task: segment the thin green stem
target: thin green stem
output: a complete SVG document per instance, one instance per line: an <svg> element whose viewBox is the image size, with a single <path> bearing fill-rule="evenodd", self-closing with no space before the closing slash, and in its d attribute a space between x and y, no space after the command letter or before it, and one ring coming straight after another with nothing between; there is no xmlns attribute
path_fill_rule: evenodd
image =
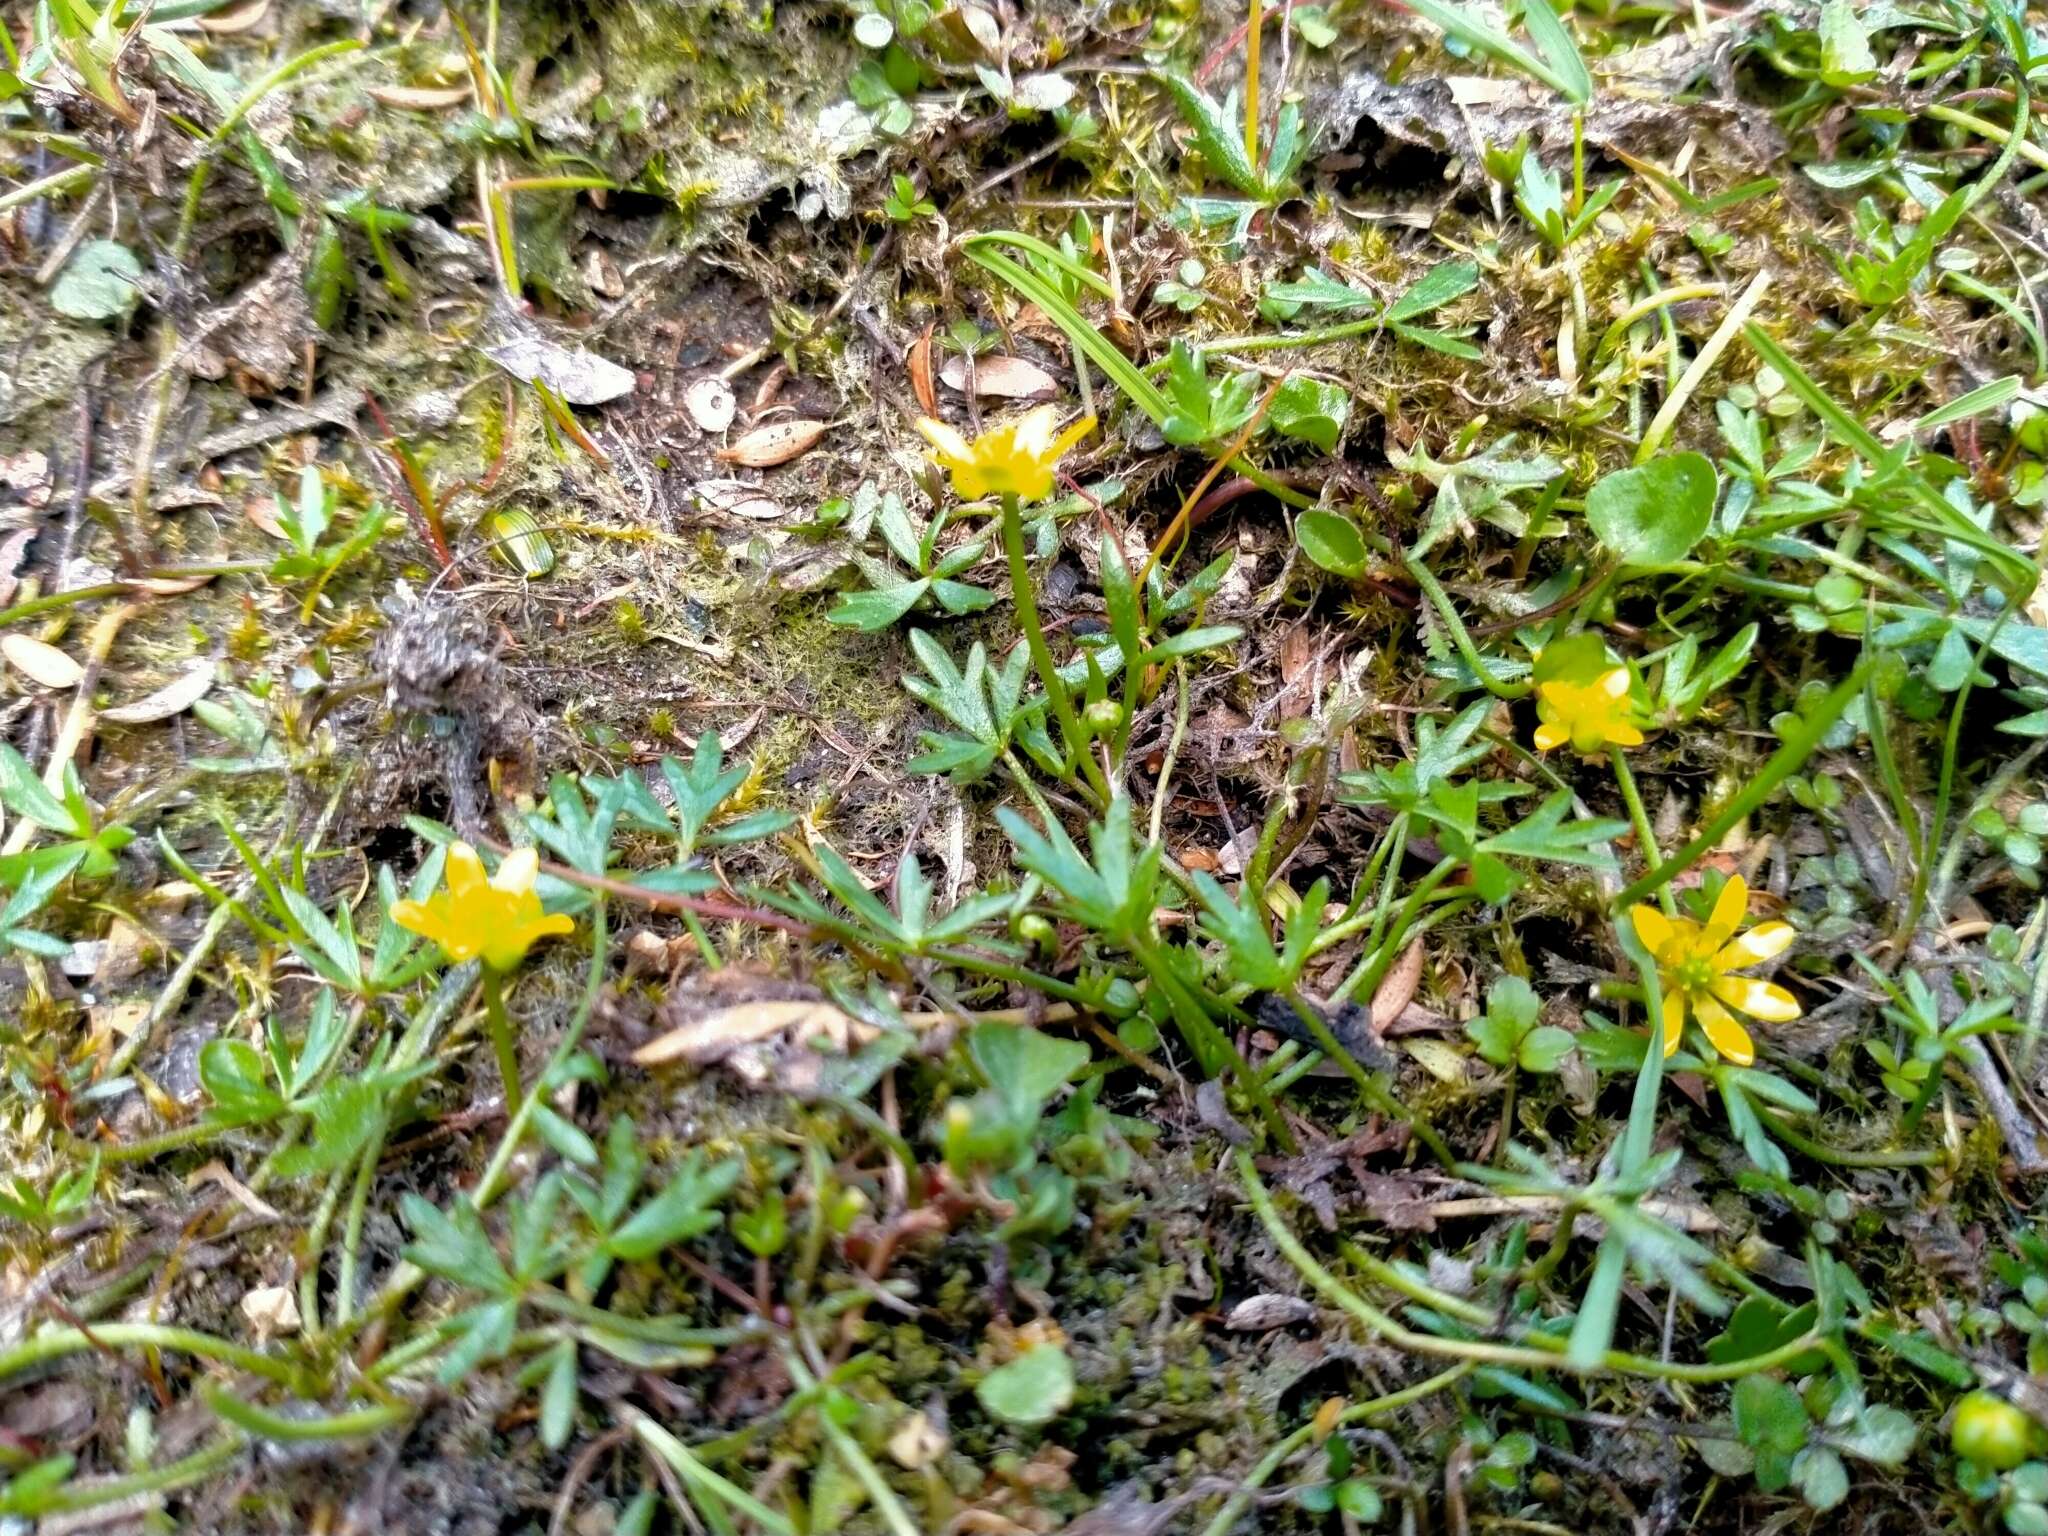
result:
<svg viewBox="0 0 2048 1536"><path fill-rule="evenodd" d="M833 1450L860 1483L893 1536L920 1536L919 1528L866 1452L838 1421L826 1405L813 1417ZM785 1367L799 1390L814 1391L820 1384L807 1368L796 1349L786 1347L783 1352Z"/></svg>
<svg viewBox="0 0 2048 1536"><path fill-rule="evenodd" d="M1525 696L1531 691L1528 683L1508 682L1497 678L1485 663L1470 635L1451 603L1448 594L1432 572L1418 560L1406 557L1403 563L1408 572L1421 588L1449 634L1455 648L1481 684L1496 697L1511 701Z"/></svg>
<svg viewBox="0 0 2048 1536"><path fill-rule="evenodd" d="M201 1386L201 1397L214 1413L231 1424L265 1440L283 1444L322 1442L368 1436L405 1422L421 1412L419 1405L406 1401L377 1404L336 1414L302 1418L278 1414L244 1401L210 1384Z"/></svg>
<svg viewBox="0 0 2048 1536"><path fill-rule="evenodd" d="M482 989L486 1010L487 1027L501 1076L508 1114L516 1114L521 1107L522 1097L521 1077L516 1039L504 1005L501 974L487 964L482 971Z"/></svg>
<svg viewBox="0 0 2048 1536"><path fill-rule="evenodd" d="M1082 728L1044 636L1024 546L1019 498L1012 494L1002 496L1001 527L1017 619L1059 725L1070 765L1076 762L1105 805L1113 794L1106 778L1088 752L1088 737Z"/></svg>
<svg viewBox="0 0 2048 1536"><path fill-rule="evenodd" d="M773 1536L797 1536L796 1527L786 1518L704 1464L687 1446L639 1410L628 1408L628 1423L634 1432L699 1495L708 1495L747 1518Z"/></svg>
<svg viewBox="0 0 2048 1536"><path fill-rule="evenodd" d="M104 1479L81 1480L24 1496L16 1494L12 1512L31 1518L90 1510L201 1483L239 1457L248 1441L240 1431L229 1433L190 1455L141 1472Z"/></svg>
<svg viewBox="0 0 2048 1536"><path fill-rule="evenodd" d="M1314 1289L1385 1342L1410 1353L1534 1370L1561 1370L1582 1375L1614 1374L1699 1383L1726 1381L1773 1369L1813 1348L1818 1339L1810 1332L1762 1354L1735 1361L1703 1364L1677 1363L1619 1351L1604 1350L1588 1364L1574 1360L1560 1339L1538 1333L1529 1333L1530 1346L1510 1345L1483 1340L1461 1340L1414 1332L1343 1284L1313 1257L1280 1217L1249 1153L1240 1149L1235 1160L1248 1199L1274 1243Z"/></svg>
<svg viewBox="0 0 2048 1536"><path fill-rule="evenodd" d="M1859 1151L1831 1148L1792 1128L1785 1119L1767 1110L1760 1110L1761 1114L1774 1137L1801 1154L1819 1162L1833 1166L1852 1168L1894 1168L1939 1166L1947 1160L1938 1148L1920 1148ZM1938 1083L1938 1075L1929 1079Z"/></svg>
<svg viewBox="0 0 2048 1536"><path fill-rule="evenodd" d="M1622 746L1609 745L1609 758L1614 776L1628 810L1646 869L1658 862L1659 852L1655 834ZM1667 915L1676 915L1677 909L1670 887L1667 883L1658 887L1657 894L1660 904Z"/></svg>
<svg viewBox="0 0 2048 1536"><path fill-rule="evenodd" d="M1773 756L1685 847L1615 895L1609 902L1610 910L1618 912L1675 879L1716 846L1734 826L1765 801L1784 780L1800 769L1818 748L1829 729L1863 689L1872 660L1866 657L1843 683L1838 684L1813 710L1802 715Z"/></svg>
<svg viewBox="0 0 2048 1536"><path fill-rule="evenodd" d="M359 1256L368 1203L384 1148L388 1124L381 1117L378 1126L360 1156L347 1210L338 1269L334 1313L336 1327L344 1327L351 1321L355 1309Z"/></svg>
<svg viewBox="0 0 2048 1536"><path fill-rule="evenodd" d="M1410 1386L1346 1408L1327 1426L1313 1419L1279 1441L1251 1471L1202 1532L1202 1536L1229 1536L1259 1490L1292 1456L1326 1429L1361 1423L1424 1400L1446 1390L1477 1367L1474 1362L1462 1362Z"/></svg>
<svg viewBox="0 0 2048 1536"><path fill-rule="evenodd" d="M134 1347L170 1350L220 1362L291 1388L299 1382L300 1372L292 1363L195 1330L159 1324L111 1322L88 1328L66 1327L50 1328L0 1352L0 1381L34 1366L93 1349Z"/></svg>
<svg viewBox="0 0 2048 1536"><path fill-rule="evenodd" d="M1325 1056L1337 1062L1358 1088L1362 1101L1390 1118L1406 1122L1412 1132L1446 1168L1455 1168L1460 1161L1425 1120L1398 1101L1383 1080L1367 1072L1351 1052L1340 1042L1324 1019L1291 989L1285 999Z"/></svg>

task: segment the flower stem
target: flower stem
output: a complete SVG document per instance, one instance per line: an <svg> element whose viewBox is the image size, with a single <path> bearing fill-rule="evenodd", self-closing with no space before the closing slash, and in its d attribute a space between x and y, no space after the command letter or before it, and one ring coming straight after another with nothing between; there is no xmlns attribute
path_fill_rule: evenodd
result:
<svg viewBox="0 0 2048 1536"><path fill-rule="evenodd" d="M1312 1419L1275 1445L1245 1479L1203 1531L1203 1536L1229 1536L1261 1487L1301 1448L1317 1436L1319 1425ZM1348 1407L1336 1417L1333 1428L1356 1424L1421 1401L1449 1387L1476 1368L1473 1362L1463 1362L1397 1391Z"/></svg>
<svg viewBox="0 0 2048 1536"><path fill-rule="evenodd" d="M482 970L482 986L486 1007L488 1028L503 1083L508 1114L517 1113L522 1097L519 1064L515 1040L503 1000L501 976L487 964Z"/></svg>
<svg viewBox="0 0 2048 1536"><path fill-rule="evenodd" d="M1646 868L1655 867L1661 860L1655 834L1636 783L1627 762L1624 748L1610 744L1609 756L1614 776L1628 810ZM1656 892L1661 906L1667 916L1675 916L1678 911L1668 882L1658 886Z"/></svg>
<svg viewBox="0 0 2048 1536"><path fill-rule="evenodd" d="M1001 528L1018 622L1057 719L1069 759L1078 763L1105 805L1112 796L1107 779L1087 751L1087 741L1044 636L1023 544L1020 502L1014 494L1002 496ZM1135 658L1126 658L1126 665L1132 664Z"/></svg>

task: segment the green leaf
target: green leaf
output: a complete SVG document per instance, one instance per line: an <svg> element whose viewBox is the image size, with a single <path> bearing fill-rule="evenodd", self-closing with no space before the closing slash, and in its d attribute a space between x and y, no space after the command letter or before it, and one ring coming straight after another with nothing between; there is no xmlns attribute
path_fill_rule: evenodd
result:
<svg viewBox="0 0 2048 1536"><path fill-rule="evenodd" d="M692 1149L668 1184L613 1233L605 1248L617 1257L631 1261L648 1259L667 1246L711 1231L719 1222L717 1205L738 1182L743 1169L739 1159L728 1159L707 1167L701 1149Z"/></svg>
<svg viewBox="0 0 2048 1536"><path fill-rule="evenodd" d="M1062 1348L1040 1345L988 1374L976 1388L977 1399L991 1415L1008 1423L1027 1427L1045 1424L1069 1406L1074 1398L1075 1380L1071 1363Z"/></svg>
<svg viewBox="0 0 2048 1536"><path fill-rule="evenodd" d="M932 582L932 591L942 610L950 615L959 616L985 610L995 602L996 594L990 590L954 580L935 577Z"/></svg>
<svg viewBox="0 0 2048 1536"><path fill-rule="evenodd" d="M1862 25L1850 0L1826 0L1821 11L1819 30L1821 46L1821 78L1824 84L1839 88L1859 84L1874 78L1878 72L1878 65Z"/></svg>
<svg viewBox="0 0 2048 1536"><path fill-rule="evenodd" d="M751 1253L760 1258L771 1258L782 1251L787 1242L788 1232L786 1201L779 1190L773 1190L752 1211L734 1212L729 1216L729 1225L738 1241Z"/></svg>
<svg viewBox="0 0 2048 1536"><path fill-rule="evenodd" d="M1295 524L1296 539L1304 554L1315 564L1323 569L1345 577L1356 577L1365 573L1369 557L1362 535L1350 518L1332 511L1318 509L1301 513Z"/></svg>
<svg viewBox="0 0 2048 1536"><path fill-rule="evenodd" d="M1151 76L1166 89L1193 133L1196 146L1208 167L1231 187L1249 197L1264 199L1271 194L1268 182L1248 156L1241 127L1224 110L1221 104L1186 77L1172 71L1155 70Z"/></svg>
<svg viewBox="0 0 2048 1536"><path fill-rule="evenodd" d="M1335 1503L1337 1508L1360 1522L1371 1523L1379 1520L1384 1511L1382 1495L1369 1483L1354 1478L1339 1484L1336 1489Z"/></svg>
<svg viewBox="0 0 2048 1536"><path fill-rule="evenodd" d="M984 1077L1012 1112L1022 1117L1036 1117L1055 1093L1087 1065L1092 1056L1088 1046L1078 1041L1060 1039L1031 1028L1000 1023L984 1023L977 1026L970 1039L970 1053Z"/></svg>
<svg viewBox="0 0 2048 1536"><path fill-rule="evenodd" d="M1886 1405L1872 1405L1864 1409L1844 1428L1834 1432L1829 1438L1843 1452L1864 1461L1892 1468L1901 1466L1913 1449L1918 1432L1914 1419L1900 1409Z"/></svg>
<svg viewBox="0 0 2048 1536"><path fill-rule="evenodd" d="M1435 266L1388 307L1385 317L1390 324L1410 320L1448 304L1477 286L1479 273L1477 265L1467 261L1450 261Z"/></svg>
<svg viewBox="0 0 2048 1536"><path fill-rule="evenodd" d="M1159 424L1167 441L1184 447L1229 438L1253 418L1256 411L1254 396L1259 379L1248 371L1213 380L1209 379L1205 354L1177 339L1169 352L1167 375L1168 412Z"/></svg>
<svg viewBox="0 0 2048 1536"><path fill-rule="evenodd" d="M1526 1071L1541 1074L1554 1072L1574 1047L1575 1039L1569 1031L1557 1026L1540 1026L1522 1038L1518 1052L1519 1066Z"/></svg>
<svg viewBox="0 0 2048 1536"><path fill-rule="evenodd" d="M331 979L351 988L359 987L362 981L360 949L353 940L345 936L327 914L300 889L289 885L281 888L284 903L291 916L317 949L317 954L305 956L318 969L327 969ZM328 963L325 968L317 964L322 958Z"/></svg>
<svg viewBox="0 0 2048 1536"><path fill-rule="evenodd" d="M540 1400L539 1430L543 1444L550 1450L559 1450L567 1444L572 1432L578 1393L577 1351L573 1340L563 1339L548 1354L549 1365Z"/></svg>
<svg viewBox="0 0 2048 1536"><path fill-rule="evenodd" d="M1523 820L1479 843L1479 849L1497 855L1573 864L1596 869L1612 869L1615 860L1606 843L1627 830L1626 823L1614 819L1566 820L1574 796L1568 791L1558 791Z"/></svg>
<svg viewBox="0 0 2048 1536"><path fill-rule="evenodd" d="M1712 465L1703 455L1689 452L1660 458L1604 476L1588 493L1585 510L1588 523L1604 545L1630 566L1662 566L1683 559L1707 532L1718 486Z"/></svg>
<svg viewBox="0 0 2048 1536"><path fill-rule="evenodd" d="M314 1098L310 1106L315 1126L308 1142L277 1154L274 1167L280 1175L294 1178L339 1168L359 1154L384 1123L386 1091L393 1086L392 1074L376 1077L331 1079ZM430 1068L423 1063L413 1075L421 1075Z"/></svg>
<svg viewBox="0 0 2048 1536"><path fill-rule="evenodd" d="M1294 8L1293 20L1296 31L1310 48L1321 49L1330 46L1340 34L1337 28L1328 18L1325 8L1319 5L1307 5Z"/></svg>
<svg viewBox="0 0 2048 1536"><path fill-rule="evenodd" d="M0 741L0 802L10 811L51 832L75 833L71 816L64 806L45 785L21 753L9 744Z"/></svg>
<svg viewBox="0 0 2048 1536"><path fill-rule="evenodd" d="M261 1054L246 1041L234 1039L214 1039L202 1047L199 1058L199 1080L213 1100L217 1117L240 1123L272 1118L284 1111L284 1101L269 1085Z"/></svg>
<svg viewBox="0 0 2048 1536"><path fill-rule="evenodd" d="M1798 1394L1780 1380L1762 1374L1742 1377L1734 1388L1731 1405L1735 1429L1742 1442L1758 1452L1768 1451L1790 1456L1805 1444L1809 1418Z"/></svg>
<svg viewBox="0 0 2048 1536"><path fill-rule="evenodd" d="M830 623L866 632L877 631L888 627L909 612L931 587L930 579L922 578L891 587L844 593L827 616Z"/></svg>
<svg viewBox="0 0 2048 1536"><path fill-rule="evenodd" d="M458 1199L447 1212L419 1195L408 1192L401 1197L401 1212L415 1239L404 1249L404 1257L420 1269L466 1287L504 1294L512 1288L511 1279L484 1229L480 1215L467 1200Z"/></svg>
<svg viewBox="0 0 2048 1536"><path fill-rule="evenodd" d="M1544 57L1539 58L1470 9L1442 0L1409 0L1409 8L1470 48L1517 69L1557 91L1574 105L1583 106L1591 100L1593 88L1591 75L1573 40L1544 0L1530 0L1524 11L1525 24Z"/></svg>
<svg viewBox="0 0 2048 1536"><path fill-rule="evenodd" d="M1468 341L1436 330L1395 323L1389 328L1400 338L1440 353L1470 361L1482 360L1485 353Z"/></svg>
<svg viewBox="0 0 2048 1536"><path fill-rule="evenodd" d="M1889 1350L1919 1370L1959 1388L1968 1389L1976 1384L1976 1375L1968 1362L1942 1348L1924 1331L1907 1332L1877 1318L1863 1324L1863 1336L1883 1348Z"/></svg>
<svg viewBox="0 0 2048 1536"><path fill-rule="evenodd" d="M79 248L51 290L51 304L59 313L74 319L96 321L113 319L127 314L140 300L141 265L134 253L125 246L105 238L88 241Z"/></svg>
<svg viewBox="0 0 2048 1536"><path fill-rule="evenodd" d="M1273 283L1265 288L1263 298L1289 307L1289 312L1302 307L1325 308L1338 311L1376 309L1381 301L1373 292L1340 282L1316 267L1307 267L1298 281Z"/></svg>
<svg viewBox="0 0 2048 1536"><path fill-rule="evenodd" d="M1825 1447L1816 1446L1801 1452L1792 1463L1792 1477L1805 1502L1817 1512L1826 1512L1841 1504L1847 1495L1849 1487L1847 1471L1839 1455Z"/></svg>
<svg viewBox="0 0 2048 1536"><path fill-rule="evenodd" d="M1347 418L1350 403L1348 393L1338 385L1304 375L1290 377L1275 393L1270 410L1271 421L1281 433L1309 443L1327 453L1334 450Z"/></svg>
<svg viewBox="0 0 2048 1536"><path fill-rule="evenodd" d="M1194 628L1169 636L1142 652L1137 659L1138 666L1143 667L1232 643L1242 637L1242 628L1234 625L1215 625Z"/></svg>

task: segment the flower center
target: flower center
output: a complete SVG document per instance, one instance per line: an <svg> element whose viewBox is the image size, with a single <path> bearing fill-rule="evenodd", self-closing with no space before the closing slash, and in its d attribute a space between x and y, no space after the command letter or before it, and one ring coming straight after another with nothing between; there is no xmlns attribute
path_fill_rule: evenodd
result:
<svg viewBox="0 0 2048 1536"><path fill-rule="evenodd" d="M1678 989L1687 993L1698 993L1706 991L1715 978L1716 973L1709 959L1704 956L1692 956L1681 962L1673 971L1673 981Z"/></svg>

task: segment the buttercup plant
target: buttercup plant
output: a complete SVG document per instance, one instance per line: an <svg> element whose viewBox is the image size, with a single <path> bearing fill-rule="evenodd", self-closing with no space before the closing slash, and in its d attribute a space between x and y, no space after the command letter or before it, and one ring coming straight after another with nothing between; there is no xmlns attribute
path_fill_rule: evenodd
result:
<svg viewBox="0 0 2048 1536"><path fill-rule="evenodd" d="M527 847L506 855L495 875L487 877L480 856L468 843L457 841L446 850L445 889L422 901L402 900L392 903L389 916L397 925L436 943L453 963L481 959L488 1023L509 1106L516 1109L521 1093L517 1051L502 995L502 976L520 966L530 949L543 938L573 933L574 923L567 915L545 913L536 889L539 866L538 853Z"/></svg>

